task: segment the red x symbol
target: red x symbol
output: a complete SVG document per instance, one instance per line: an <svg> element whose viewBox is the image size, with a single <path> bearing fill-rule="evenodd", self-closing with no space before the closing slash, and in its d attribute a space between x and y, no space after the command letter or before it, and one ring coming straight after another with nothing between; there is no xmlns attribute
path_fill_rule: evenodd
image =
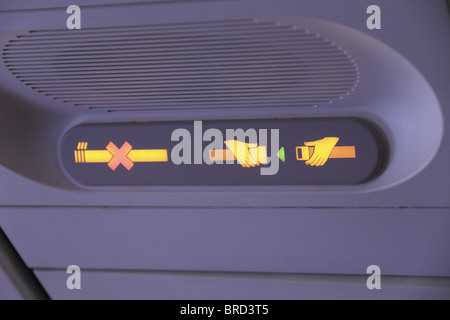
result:
<svg viewBox="0 0 450 320"><path fill-rule="evenodd" d="M133 167L134 163L127 157L128 153L131 151L132 147L128 142L125 142L120 149L118 148L117 147L114 143L110 142L106 148L112 155L113 156L108 165L112 170L116 170L117 167L121 164L128 170L129 170Z"/></svg>

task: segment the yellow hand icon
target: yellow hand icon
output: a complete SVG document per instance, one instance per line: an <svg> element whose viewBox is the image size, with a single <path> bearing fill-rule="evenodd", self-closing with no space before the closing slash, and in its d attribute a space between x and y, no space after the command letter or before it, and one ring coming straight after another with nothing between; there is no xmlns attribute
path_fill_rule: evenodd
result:
<svg viewBox="0 0 450 320"><path fill-rule="evenodd" d="M235 158L237 159L238 163L247 168L252 167L259 166L260 164L257 154L259 154L257 150L258 146L257 144L251 144L234 140L229 140L224 142L228 149L233 153Z"/></svg>
<svg viewBox="0 0 450 320"><path fill-rule="evenodd" d="M315 166L322 166L326 163L329 158L332 151L339 140L339 138L335 137L326 137L326 138L319 140L311 142L305 142L304 144L309 147L314 147L314 152L310 159L306 161L306 165Z"/></svg>

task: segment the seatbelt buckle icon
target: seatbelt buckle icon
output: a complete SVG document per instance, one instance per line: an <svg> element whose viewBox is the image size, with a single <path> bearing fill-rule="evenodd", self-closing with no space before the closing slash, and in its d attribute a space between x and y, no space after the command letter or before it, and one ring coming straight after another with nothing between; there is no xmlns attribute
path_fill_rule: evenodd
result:
<svg viewBox="0 0 450 320"><path fill-rule="evenodd" d="M306 161L306 165L315 166L324 166L328 159L349 159L356 158L356 146L336 146L336 145L340 138L332 137L326 137L326 138L319 140L311 142L305 142L305 146L300 146L296 147L296 157L298 161Z"/></svg>

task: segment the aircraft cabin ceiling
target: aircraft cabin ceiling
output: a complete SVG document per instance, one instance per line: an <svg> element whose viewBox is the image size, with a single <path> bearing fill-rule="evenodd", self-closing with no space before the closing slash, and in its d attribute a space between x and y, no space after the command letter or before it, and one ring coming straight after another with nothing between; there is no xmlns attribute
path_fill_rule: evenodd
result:
<svg viewBox="0 0 450 320"><path fill-rule="evenodd" d="M174 1L76 0L0 1L0 299L150 299L161 300L450 299L450 89L450 33L449 2L442 0L321 0L180 0Z"/></svg>

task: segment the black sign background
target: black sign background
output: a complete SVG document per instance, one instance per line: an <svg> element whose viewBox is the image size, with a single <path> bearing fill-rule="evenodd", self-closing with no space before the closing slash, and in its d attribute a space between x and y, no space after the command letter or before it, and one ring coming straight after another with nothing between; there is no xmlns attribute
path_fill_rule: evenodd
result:
<svg viewBox="0 0 450 320"><path fill-rule="evenodd" d="M314 119L268 120L215 121L203 121L203 132L211 128L219 129L226 139L226 129L268 129L268 154L271 155L271 129L279 129L280 139L280 146L285 148L286 162L279 161L279 170L276 175L266 176L261 175L260 167L245 168L237 163L233 165L218 164L188 164L175 165L171 160L172 148L180 142L171 142L172 131L181 128L190 130L192 140L194 140L194 122L163 122L108 124L87 124L78 126L70 130L63 139L61 150L61 158L65 169L74 180L84 186L215 186L290 185L349 185L363 183L375 177L383 167L387 152L381 135L367 122L354 118L316 118ZM104 150L111 140L119 149L127 140L134 149L168 149L169 163L135 163L133 168L129 171L121 165L114 171L109 168L106 163L74 163L74 152L79 142L88 142L88 150ZM304 142L323 139L325 137L339 137L340 139L336 146L356 146L356 159L331 159L322 167L312 167L296 159L296 146L304 146ZM202 151L210 142L203 142ZM194 155L194 141L192 147L192 163Z"/></svg>

